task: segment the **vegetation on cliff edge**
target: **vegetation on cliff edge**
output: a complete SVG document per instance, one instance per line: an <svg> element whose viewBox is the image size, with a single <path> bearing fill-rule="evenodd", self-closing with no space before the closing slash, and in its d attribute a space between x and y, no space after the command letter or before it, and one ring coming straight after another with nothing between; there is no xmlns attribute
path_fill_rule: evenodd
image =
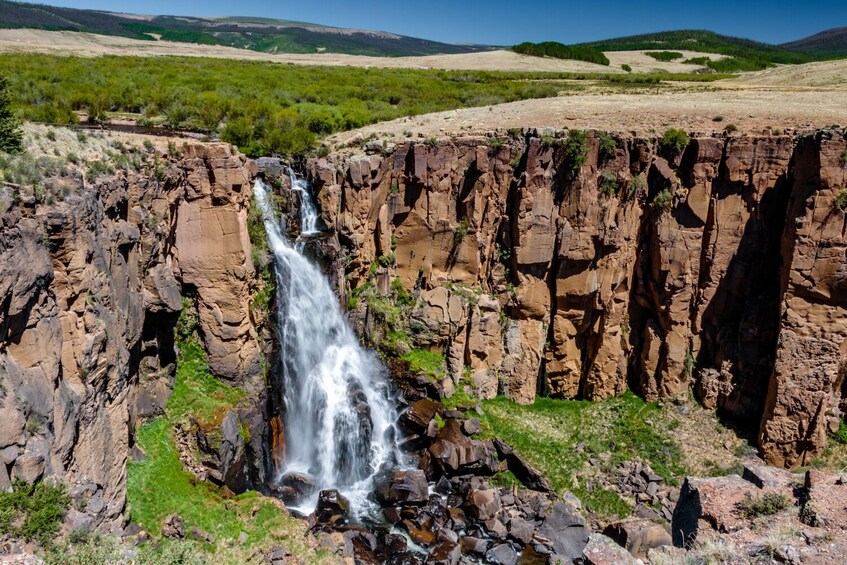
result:
<svg viewBox="0 0 847 565"><path fill-rule="evenodd" d="M648 404L629 391L622 396L598 402L559 400L539 396L532 405L520 405L503 397L481 402L486 433L501 438L518 451L547 478L558 492L571 491L600 516L627 516L633 508L618 494L599 485L588 486L594 476L611 473L621 462L641 457L669 484L676 484L685 471L680 448L669 433L665 433L657 427L660 408L655 404Z"/></svg>

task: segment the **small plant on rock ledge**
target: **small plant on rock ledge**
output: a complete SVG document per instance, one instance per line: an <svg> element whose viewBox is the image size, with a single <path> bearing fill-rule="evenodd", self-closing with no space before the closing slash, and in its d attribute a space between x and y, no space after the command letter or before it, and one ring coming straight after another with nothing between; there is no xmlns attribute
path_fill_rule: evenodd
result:
<svg viewBox="0 0 847 565"><path fill-rule="evenodd" d="M630 197L637 196L641 194L645 191L646 187L646 182L643 176L637 175L631 181L628 188L628 192Z"/></svg>
<svg viewBox="0 0 847 565"><path fill-rule="evenodd" d="M618 191L618 184L616 176L612 173L610 171L604 170L601 174L598 188L601 193L608 196L612 196Z"/></svg>
<svg viewBox="0 0 847 565"><path fill-rule="evenodd" d="M653 207L662 210L671 208L673 201L673 196L669 189L665 189L656 194L653 200Z"/></svg>
<svg viewBox="0 0 847 565"><path fill-rule="evenodd" d="M614 157L617 149L617 144L613 136L605 132L600 134L599 139L599 145L598 149L600 160L607 160Z"/></svg>
<svg viewBox="0 0 847 565"><path fill-rule="evenodd" d="M841 189L837 194L834 200L834 206L842 210L847 209L847 189Z"/></svg>
<svg viewBox="0 0 847 565"><path fill-rule="evenodd" d="M839 159L839 163L842 168L847 167L847 149L845 149L842 154L841 154Z"/></svg>
<svg viewBox="0 0 847 565"><path fill-rule="evenodd" d="M785 510L791 506L791 502L787 495L776 492L768 492L760 497L754 498L748 494L744 499L737 504L737 509L742 515L752 517L767 516L771 516Z"/></svg>
<svg viewBox="0 0 847 565"><path fill-rule="evenodd" d="M564 146L564 156L566 162L573 173L577 173L587 161L588 153L588 145L586 131L572 129L568 131L568 136Z"/></svg>

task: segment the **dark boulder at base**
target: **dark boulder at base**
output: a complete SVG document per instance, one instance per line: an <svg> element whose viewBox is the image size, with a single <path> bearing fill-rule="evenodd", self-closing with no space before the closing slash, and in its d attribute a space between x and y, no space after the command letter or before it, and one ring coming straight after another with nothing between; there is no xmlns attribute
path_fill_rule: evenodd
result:
<svg viewBox="0 0 847 565"><path fill-rule="evenodd" d="M424 472L417 469L398 471L383 471L377 476L375 481L374 496L379 503L384 506L392 506L400 504L425 504L429 498L429 486Z"/></svg>
<svg viewBox="0 0 847 565"><path fill-rule="evenodd" d="M552 548L556 556L571 560L582 559L583 551L588 541L590 533L583 518L575 508L562 502L558 502L554 506L552 511L538 530L539 535L551 542Z"/></svg>
<svg viewBox="0 0 847 565"><path fill-rule="evenodd" d="M346 522L349 509L349 501L335 489L320 491L315 516L318 523L330 525L340 525Z"/></svg>

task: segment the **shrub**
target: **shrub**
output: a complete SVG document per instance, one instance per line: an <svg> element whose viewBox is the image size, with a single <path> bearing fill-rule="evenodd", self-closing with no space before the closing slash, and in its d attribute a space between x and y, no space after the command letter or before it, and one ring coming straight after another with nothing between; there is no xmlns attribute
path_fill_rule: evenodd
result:
<svg viewBox="0 0 847 565"><path fill-rule="evenodd" d="M458 223L454 229L454 246L458 246L464 239L468 235L469 229L469 223L467 219L461 219Z"/></svg>
<svg viewBox="0 0 847 565"><path fill-rule="evenodd" d="M838 208L842 210L847 209L847 189L841 189L837 194L834 201L834 205Z"/></svg>
<svg viewBox="0 0 847 565"><path fill-rule="evenodd" d="M681 153L689 143L690 139L688 135L684 130L671 128L665 131L660 141L662 148L671 153L677 155Z"/></svg>
<svg viewBox="0 0 847 565"><path fill-rule="evenodd" d="M743 500L737 503L737 509L742 515L752 517L771 516L790 507L791 503L790 499L784 494L776 492L768 492L760 497L754 498L748 494Z"/></svg>
<svg viewBox="0 0 847 565"><path fill-rule="evenodd" d="M717 115L712 118L712 120L715 122L722 122L724 119L725 118L721 115Z"/></svg>
<svg viewBox="0 0 847 565"><path fill-rule="evenodd" d="M568 136L564 145L564 154L565 160L572 172L578 172L587 160L588 150L587 133L581 130L572 129L568 131Z"/></svg>
<svg viewBox="0 0 847 565"><path fill-rule="evenodd" d="M613 136L605 132L600 134L598 152L601 160L606 160L615 156L617 144Z"/></svg>
<svg viewBox="0 0 847 565"><path fill-rule="evenodd" d="M621 67L621 69L628 73L630 73L632 72L632 68L630 65L626 64L622 64Z"/></svg>
<svg viewBox="0 0 847 565"><path fill-rule="evenodd" d="M731 134L737 131L738 127L734 124L727 124L724 129L725 133Z"/></svg>
<svg viewBox="0 0 847 565"><path fill-rule="evenodd" d="M11 97L9 89L9 82L5 75L0 74L0 151L11 152L16 152L20 150L22 145L22 133L19 120L13 113L11 107Z"/></svg>
<svg viewBox="0 0 847 565"><path fill-rule="evenodd" d="M632 180L629 185L629 196L636 196L642 193L646 188L646 182L643 176L637 174Z"/></svg>
<svg viewBox="0 0 847 565"><path fill-rule="evenodd" d="M839 163L841 167L847 167L847 149L845 149L842 153L839 158Z"/></svg>
<svg viewBox="0 0 847 565"><path fill-rule="evenodd" d="M16 479L12 487L12 492L0 492L0 534L5 534L46 545L54 538L71 502L62 484L53 484L43 481L33 485Z"/></svg>
<svg viewBox="0 0 847 565"><path fill-rule="evenodd" d="M653 206L658 209L669 209L672 205L673 200L673 196L669 189L665 189L656 194L653 200Z"/></svg>
<svg viewBox="0 0 847 565"><path fill-rule="evenodd" d="M646 52L645 54L659 61L665 62L669 62L674 60L683 58L683 54L679 52L671 51L655 51L653 52Z"/></svg>
<svg viewBox="0 0 847 565"><path fill-rule="evenodd" d="M600 180L598 184L598 188L601 193L610 196L614 195L617 191L618 187L617 177L609 171L603 170L600 176Z"/></svg>
<svg viewBox="0 0 847 565"><path fill-rule="evenodd" d="M833 441L843 445L847 445L847 422L841 421L838 429L832 436Z"/></svg>

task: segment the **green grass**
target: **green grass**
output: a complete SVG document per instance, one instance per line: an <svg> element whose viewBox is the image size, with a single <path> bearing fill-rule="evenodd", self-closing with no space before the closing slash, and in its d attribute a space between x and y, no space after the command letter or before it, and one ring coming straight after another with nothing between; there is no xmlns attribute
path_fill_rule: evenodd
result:
<svg viewBox="0 0 847 565"><path fill-rule="evenodd" d="M411 371L424 374L434 379L441 379L446 373L446 362L445 358L442 354L425 350L414 349L400 358L409 363Z"/></svg>
<svg viewBox="0 0 847 565"><path fill-rule="evenodd" d="M174 388L166 407L167 416L173 421L180 421L191 415L203 429L210 429L220 425L227 413L238 405L245 397L244 391L221 382L210 372L202 348L194 338L180 344L179 357Z"/></svg>
<svg viewBox="0 0 847 565"><path fill-rule="evenodd" d="M531 405L520 405L502 397L482 402L484 430L487 435L500 437L520 453L548 479L557 492L569 490L600 516L627 516L631 510L631 506L616 493L595 487L591 493L586 487L588 478L598 470L610 472L624 461L639 457L649 462L650 466L670 484L676 484L686 471L681 467L682 451L672 438L673 434L659 427L659 408L654 404L648 404L628 391L623 396L599 402L558 400L540 397ZM586 464L591 457L599 463L599 469L593 469ZM579 444L585 445L583 450L574 449Z"/></svg>

